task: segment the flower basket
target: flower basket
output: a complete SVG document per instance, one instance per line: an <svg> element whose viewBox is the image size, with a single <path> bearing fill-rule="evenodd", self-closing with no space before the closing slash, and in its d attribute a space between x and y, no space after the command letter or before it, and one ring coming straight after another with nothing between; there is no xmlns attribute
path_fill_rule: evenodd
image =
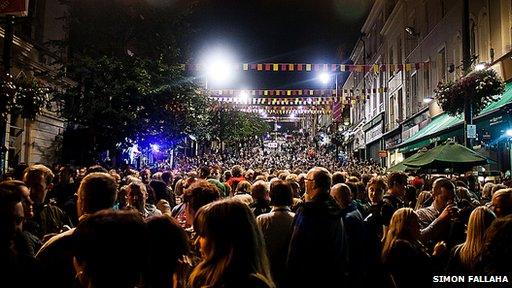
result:
<svg viewBox="0 0 512 288"><path fill-rule="evenodd" d="M465 103L472 103L472 109L473 115L477 114L487 105L500 99L504 90L504 83L494 70L490 69L486 69L484 70L475 71L455 82L449 82L445 84L439 84L437 89L435 91L436 95L436 99L444 111L453 116L464 112Z"/></svg>
<svg viewBox="0 0 512 288"><path fill-rule="evenodd" d="M0 116L4 119L6 119L12 108L15 104L16 96L16 87L13 80L12 76L8 74L1 78L0 83Z"/></svg>
<svg viewBox="0 0 512 288"><path fill-rule="evenodd" d="M33 120L49 103L49 95L50 91L49 88L45 87L40 84L34 79L26 77L22 77L15 80L16 91L15 96L15 105L12 106L11 111L12 115L19 115L23 118L29 119Z"/></svg>

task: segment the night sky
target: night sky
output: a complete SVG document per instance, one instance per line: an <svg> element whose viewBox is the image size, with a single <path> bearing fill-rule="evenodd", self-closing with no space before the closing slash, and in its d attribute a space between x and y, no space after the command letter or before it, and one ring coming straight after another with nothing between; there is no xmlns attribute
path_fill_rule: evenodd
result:
<svg viewBox="0 0 512 288"><path fill-rule="evenodd" d="M242 0L200 0L197 7L190 20L196 32L192 42L193 49L198 58L206 51L222 47L232 51L237 61L243 63L252 62L345 63L358 37L363 23L371 6L372 0ZM218 88L239 88L265 89L278 88L320 88L318 81L310 81L314 73L278 73L244 72L242 77L229 87ZM156 4L169 3L169 1L147 0Z"/></svg>

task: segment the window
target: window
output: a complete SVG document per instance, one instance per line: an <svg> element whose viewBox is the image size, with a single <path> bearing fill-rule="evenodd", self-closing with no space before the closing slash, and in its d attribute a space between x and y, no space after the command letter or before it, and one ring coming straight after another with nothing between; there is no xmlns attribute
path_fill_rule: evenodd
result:
<svg viewBox="0 0 512 288"><path fill-rule="evenodd" d="M426 61L428 62L425 62L426 67L425 68L423 71L424 71L424 93L425 97L430 96L431 85L430 78L430 73L431 65L430 61Z"/></svg>
<svg viewBox="0 0 512 288"><path fill-rule="evenodd" d="M472 20L470 20L470 54L473 55L471 56L476 55L476 26L474 21Z"/></svg>
<svg viewBox="0 0 512 288"><path fill-rule="evenodd" d="M383 72L379 72L379 82L378 87L376 87L379 94L379 108L384 102L384 87L388 86L384 83L384 74ZM383 89L380 89L381 88ZM380 113L380 110L379 111Z"/></svg>
<svg viewBox="0 0 512 288"><path fill-rule="evenodd" d="M389 108L389 121L390 127L388 128L392 129L394 128L396 123L395 118L395 95L393 95L390 97Z"/></svg>
<svg viewBox="0 0 512 288"><path fill-rule="evenodd" d="M397 64L402 64L402 49L403 51L402 45L402 41L401 37L398 37L397 42Z"/></svg>
<svg viewBox="0 0 512 288"><path fill-rule="evenodd" d="M412 108L411 110L414 110L410 113L413 114L416 112L417 112L417 107L416 103L418 100L418 93L417 89L418 85L417 73L414 73L411 77L411 95L410 99L411 103L410 104Z"/></svg>
<svg viewBox="0 0 512 288"><path fill-rule="evenodd" d="M439 51L438 56L439 65L437 66L439 67L438 72L438 81L445 83L446 81L446 52L445 48L444 48Z"/></svg>
<svg viewBox="0 0 512 288"><path fill-rule="evenodd" d="M394 71L392 68L391 70L389 65L393 65L395 64L394 55L394 50L392 46L391 46L389 50L389 64L388 66L390 75L389 73L390 78L391 77L394 75Z"/></svg>
<svg viewBox="0 0 512 288"><path fill-rule="evenodd" d="M397 103L398 101L397 107L398 105L397 110L398 121L400 122L404 120L403 115L404 106L403 99L403 94L402 89L401 87L398 91L397 98Z"/></svg>

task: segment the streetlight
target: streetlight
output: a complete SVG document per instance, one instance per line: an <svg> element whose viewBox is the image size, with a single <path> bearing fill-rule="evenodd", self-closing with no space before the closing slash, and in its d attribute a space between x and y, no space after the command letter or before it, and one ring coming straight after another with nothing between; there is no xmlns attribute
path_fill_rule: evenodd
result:
<svg viewBox="0 0 512 288"><path fill-rule="evenodd" d="M208 89L209 80L215 85L225 85L230 83L236 78L236 74L234 72L234 67L235 63L233 54L224 48L216 48L203 56L200 62L205 69L206 74L205 75L205 88Z"/></svg>
<svg viewBox="0 0 512 288"><path fill-rule="evenodd" d="M327 83L328 85L331 80L331 75L325 72L318 74L318 79L321 83L325 85L326 85Z"/></svg>

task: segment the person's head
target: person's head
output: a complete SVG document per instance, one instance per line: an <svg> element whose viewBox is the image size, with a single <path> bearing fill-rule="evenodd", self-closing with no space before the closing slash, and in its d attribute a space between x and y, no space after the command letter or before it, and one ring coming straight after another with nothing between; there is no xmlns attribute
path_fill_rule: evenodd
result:
<svg viewBox="0 0 512 288"><path fill-rule="evenodd" d="M169 171L164 171L161 176L162 180L167 186L171 186L173 181L172 173Z"/></svg>
<svg viewBox="0 0 512 288"><path fill-rule="evenodd" d="M437 210L443 210L447 205L454 202L455 196L455 186L449 179L445 178L439 178L434 181L432 191L433 203Z"/></svg>
<svg viewBox="0 0 512 288"><path fill-rule="evenodd" d="M83 178L77 191L77 215L79 217L85 214L90 214L105 209L112 208L116 200L117 184L114 178L109 174L101 172L95 172L90 174L89 174Z"/></svg>
<svg viewBox="0 0 512 288"><path fill-rule="evenodd" d="M93 173L99 172L104 173L108 173L108 170L100 165L95 165L88 167L85 174L86 175Z"/></svg>
<svg viewBox="0 0 512 288"><path fill-rule="evenodd" d="M397 210L392 216L388 230L385 236L384 241L382 252L382 257L385 259L396 240L400 239L402 240L413 241L413 242L418 240L420 236L420 228L419 221L418 217L412 208L401 208Z"/></svg>
<svg viewBox="0 0 512 288"><path fill-rule="evenodd" d="M233 278L253 274L259 275L271 283L271 279L264 241L253 214L247 205L235 200L229 199L214 202L202 207L197 213L194 223L194 229L197 233L203 259L193 271L189 279L190 287L218 287L233 280Z"/></svg>
<svg viewBox="0 0 512 288"><path fill-rule="evenodd" d="M407 183L407 176L405 173L401 172L394 172L390 174L389 174L387 178L388 180L388 188L390 193L397 196L402 197L403 197Z"/></svg>
<svg viewBox="0 0 512 288"><path fill-rule="evenodd" d="M490 182L484 184L482 191L482 197L486 199L491 199L492 195L492 190L495 185L494 183Z"/></svg>
<svg viewBox="0 0 512 288"><path fill-rule="evenodd" d="M195 216L196 212L203 206L214 201L218 200L220 197L220 192L217 186L205 180L200 180L195 182L184 192L183 199L187 206L187 224L191 225Z"/></svg>
<svg viewBox="0 0 512 288"><path fill-rule="evenodd" d="M210 177L210 168L207 166L203 166L199 168L199 178L206 180L207 179Z"/></svg>
<svg viewBox="0 0 512 288"><path fill-rule="evenodd" d="M86 217L80 221L73 235L74 241L75 269L82 287L134 287L139 285L148 263L147 251L148 243L146 226L139 214L130 211L103 210Z"/></svg>
<svg viewBox="0 0 512 288"><path fill-rule="evenodd" d="M494 212L498 218L507 216L508 215L512 214L512 188L508 188L506 189L502 189L493 194L492 199L492 207Z"/></svg>
<svg viewBox="0 0 512 288"><path fill-rule="evenodd" d="M129 206L134 208L138 210L140 213L144 213L145 206L148 195L148 193L146 187L144 183L140 181L135 181L131 183L130 183L127 188L127 201Z"/></svg>
<svg viewBox="0 0 512 288"><path fill-rule="evenodd" d="M245 172L244 177L250 181L253 181L255 173L254 170L250 169L249 169Z"/></svg>
<svg viewBox="0 0 512 288"><path fill-rule="evenodd" d="M291 206L293 202L293 194L291 185L286 181L276 180L271 183L270 188L270 196L271 200L270 205L275 206Z"/></svg>
<svg viewBox="0 0 512 288"><path fill-rule="evenodd" d="M152 189L155 196L155 203L162 199L169 201L171 200L171 194L169 189L165 183L164 181L155 180L151 180L149 183L149 187Z"/></svg>
<svg viewBox="0 0 512 288"><path fill-rule="evenodd" d="M367 185L368 197L369 199L371 204L377 204L382 202L383 196L387 189L386 179L381 176L377 176L372 178L371 178Z"/></svg>
<svg viewBox="0 0 512 288"><path fill-rule="evenodd" d="M417 210L423 208L426 201L432 197L432 195L430 191L423 191L419 193L417 199L415 206L415 210Z"/></svg>
<svg viewBox="0 0 512 288"><path fill-rule="evenodd" d="M234 165L231 169L232 178L233 177L241 177L243 172L243 170L241 166L239 165Z"/></svg>
<svg viewBox="0 0 512 288"><path fill-rule="evenodd" d="M330 191L330 194L335 200L341 208L345 208L348 207L352 200L352 193L350 188L348 185L340 183L333 186Z"/></svg>
<svg viewBox="0 0 512 288"><path fill-rule="evenodd" d="M462 264L468 269L472 269L477 261L483 247L485 234L488 228L496 218L495 214L488 208L483 206L480 206L473 210L470 215L468 225L467 227L466 240L463 244L460 251L460 259Z"/></svg>
<svg viewBox="0 0 512 288"><path fill-rule="evenodd" d="M1 182L0 183L0 188L3 188L18 191L22 198L22 202L24 214L24 218L30 219L34 216L33 203L34 203L30 197L30 192L28 188L23 181L17 180L9 180Z"/></svg>
<svg viewBox="0 0 512 288"><path fill-rule="evenodd" d="M498 275L506 273L510 273L510 259L512 259L512 215L511 215L494 220L490 227L489 227L485 236L481 261L484 265L484 273L488 275Z"/></svg>
<svg viewBox="0 0 512 288"><path fill-rule="evenodd" d="M21 230L21 226L23 221L24 215L22 203L21 204L22 198L21 193L16 189L11 189L4 186L0 186L0 252L3 254L4 251L11 248L11 241L13 240L16 230Z"/></svg>
<svg viewBox="0 0 512 288"><path fill-rule="evenodd" d="M326 169L322 167L315 167L310 169L305 178L306 183L305 184L307 200L312 200L316 196L320 194L328 194L330 190L332 179L331 173Z"/></svg>
<svg viewBox="0 0 512 288"><path fill-rule="evenodd" d="M261 181L256 181L251 187L251 195L253 199L254 202L259 201L266 201L269 197L269 186L267 182Z"/></svg>
<svg viewBox="0 0 512 288"><path fill-rule="evenodd" d="M150 262L148 271L148 282L150 282L152 287L173 288L173 274L176 272L178 263L182 256L188 254L190 250L188 237L185 231L177 224L173 218L165 216L156 216L148 219L147 224L149 239L148 249Z"/></svg>
<svg viewBox="0 0 512 288"><path fill-rule="evenodd" d="M239 182L236 187L236 193L249 193L251 189L251 185L250 182L244 180Z"/></svg>
<svg viewBox="0 0 512 288"><path fill-rule="evenodd" d="M23 180L29 189L31 198L35 203L40 204L44 202L46 197L46 194L51 187L52 179L53 181L54 176L53 172L47 167L43 165L39 164L35 164L28 167L25 171L24 175Z"/></svg>
<svg viewBox="0 0 512 288"><path fill-rule="evenodd" d="M332 184L333 186L340 183L345 183L345 177L342 173L342 172L337 171L332 174Z"/></svg>

